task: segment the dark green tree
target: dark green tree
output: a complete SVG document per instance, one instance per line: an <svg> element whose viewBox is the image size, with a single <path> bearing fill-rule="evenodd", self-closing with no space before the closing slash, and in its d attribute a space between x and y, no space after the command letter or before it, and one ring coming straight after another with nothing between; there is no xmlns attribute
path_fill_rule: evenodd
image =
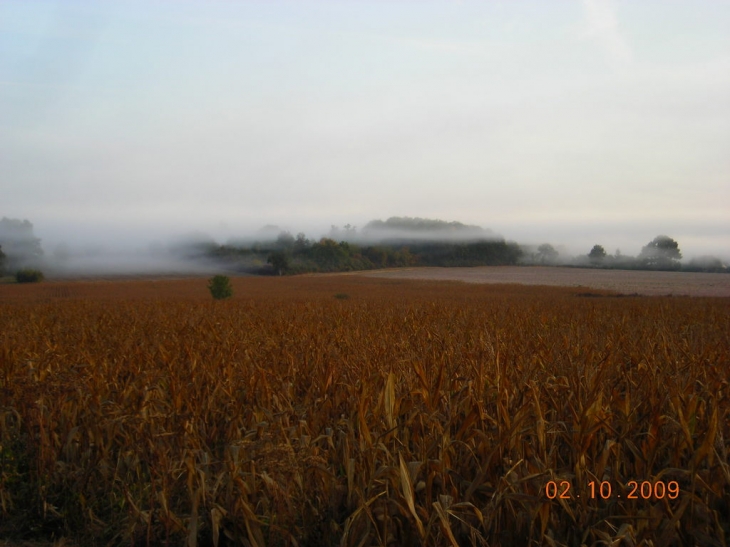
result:
<svg viewBox="0 0 730 547"><path fill-rule="evenodd" d="M233 291L230 280L227 276L217 275L209 280L208 288L213 298L217 300L226 299L232 297Z"/></svg>
<svg viewBox="0 0 730 547"><path fill-rule="evenodd" d="M345 245L339 244L334 240L330 238L321 238L320 241L312 245L312 256L324 271L337 271L349 255L349 246Z"/></svg>
<svg viewBox="0 0 730 547"><path fill-rule="evenodd" d="M289 268L289 261L288 257L286 253L282 251L278 251L271 253L268 257L267 262L272 265L274 270L277 275L283 275Z"/></svg>
<svg viewBox="0 0 730 547"><path fill-rule="evenodd" d="M0 244L0 276L3 276L5 273L5 264L6 256L3 252L2 250L2 246Z"/></svg>
<svg viewBox="0 0 730 547"><path fill-rule="evenodd" d="M638 258L646 266L650 268L665 269L674 269L679 268L682 255L677 242L673 239L665 235L659 235L642 248Z"/></svg>
<svg viewBox="0 0 730 547"><path fill-rule="evenodd" d="M294 244L294 248L295 252L303 251L309 247L311 243L306 237L306 235L302 232L297 234Z"/></svg>
<svg viewBox="0 0 730 547"><path fill-rule="evenodd" d="M594 263L600 263L606 258L607 254L603 246L596 244L598 245L594 245L590 252L588 254L588 258Z"/></svg>

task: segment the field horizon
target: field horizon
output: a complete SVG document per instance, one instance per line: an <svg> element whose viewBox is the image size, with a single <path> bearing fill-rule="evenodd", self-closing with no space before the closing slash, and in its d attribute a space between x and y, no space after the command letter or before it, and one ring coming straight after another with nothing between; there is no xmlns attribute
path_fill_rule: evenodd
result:
<svg viewBox="0 0 730 547"><path fill-rule="evenodd" d="M310 273L284 277L288 279L322 279L331 284L333 279L364 278L376 279L460 282L473 284L538 286L607 291L625 295L730 297L730 275L719 273L621 270L551 266L478 266L474 267L410 267L386 268L370 271ZM176 287L192 287L181 290L204 296L208 294L201 281L210 277L211 273L178 273L165 274L112 274L88 276L79 275L52 277L40 284L17 285L13 283L0 284L0 300L7 299L60 295L70 295L80 290L84 283L90 283L90 294L96 294L99 284L123 283L128 289L138 282L140 294L163 296L175 294ZM248 280L263 279L262 286L277 282L280 276L263 276L222 271L240 286ZM134 294L134 290L127 290L125 294ZM248 281L255 285L260 282Z"/></svg>

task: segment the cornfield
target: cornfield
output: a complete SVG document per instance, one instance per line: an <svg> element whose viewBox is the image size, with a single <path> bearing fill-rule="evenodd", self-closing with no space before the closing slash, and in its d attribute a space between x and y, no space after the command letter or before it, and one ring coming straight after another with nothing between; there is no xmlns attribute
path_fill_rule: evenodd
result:
<svg viewBox="0 0 730 547"><path fill-rule="evenodd" d="M382 280L348 276L234 280L235 298L212 302L203 280L71 283L0 287L0 538L71 538L79 545L405 546L520 545L727 545L730 540L730 303L727 299L588 295L574 289Z"/></svg>

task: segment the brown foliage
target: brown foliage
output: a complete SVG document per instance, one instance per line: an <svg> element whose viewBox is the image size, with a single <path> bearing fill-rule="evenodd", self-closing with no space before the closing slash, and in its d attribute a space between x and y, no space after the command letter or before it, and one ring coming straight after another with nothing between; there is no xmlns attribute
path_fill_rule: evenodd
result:
<svg viewBox="0 0 730 547"><path fill-rule="evenodd" d="M728 444L730 437L730 315L727 300L703 298L579 298L573 289L428 283L340 276L234 280L235 298L211 303L203 280L58 283L37 287L2 287L0 294L0 534L76 534L81 543L257 545L553 545L610 544L622 537L625 544L726 544L730 532ZM626 500L631 481L678 481L679 498ZM545 487L549 480L570 481L572 499L547 499ZM611 482L611 498L590 497L589 481Z"/></svg>

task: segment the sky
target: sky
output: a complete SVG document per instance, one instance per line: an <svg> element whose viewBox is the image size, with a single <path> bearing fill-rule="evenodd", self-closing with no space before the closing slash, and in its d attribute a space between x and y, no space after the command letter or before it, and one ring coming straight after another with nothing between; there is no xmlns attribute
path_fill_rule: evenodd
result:
<svg viewBox="0 0 730 547"><path fill-rule="evenodd" d="M730 4L719 0L391 1L127 1L121 2L0 0L0 216L30 220L47 251L56 246L142 247L180 234L203 232L219 240L250 234L268 223L316 237L333 225L364 226L368 221L396 216L426 217L479 225L520 243L549 243L586 254L595 243L630 256L660 233L676 238L685 256L730 256Z"/></svg>

